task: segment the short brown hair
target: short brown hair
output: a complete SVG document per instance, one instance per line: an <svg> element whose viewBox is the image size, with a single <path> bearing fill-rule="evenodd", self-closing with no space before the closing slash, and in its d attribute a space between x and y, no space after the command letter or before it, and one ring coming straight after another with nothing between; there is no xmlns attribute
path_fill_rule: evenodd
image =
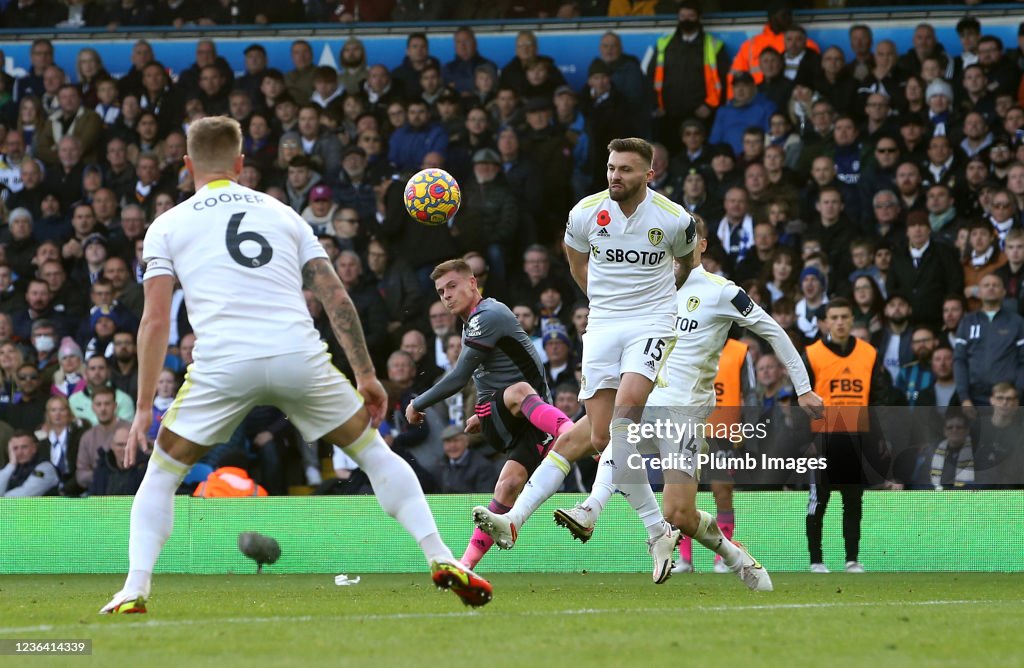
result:
<svg viewBox="0 0 1024 668"><path fill-rule="evenodd" d="M113 387L106 386L101 386L92 390L91 391L93 401L98 397L104 395L108 395L116 402L116 393Z"/></svg>
<svg viewBox="0 0 1024 668"><path fill-rule="evenodd" d="M221 116L213 116L200 119L191 124L188 129L187 142L188 155L197 168L206 171L230 171L242 149L242 132L239 123L232 118Z"/></svg>
<svg viewBox="0 0 1024 668"><path fill-rule="evenodd" d="M643 139L634 137L628 138L617 138L612 140L607 147L609 152L629 152L637 154L641 156L646 164L649 165L653 163L653 148L650 143Z"/></svg>
<svg viewBox="0 0 1024 668"><path fill-rule="evenodd" d="M473 272L468 263L464 260L460 258L456 258L441 263L434 268L430 275L430 279L435 281L442 276L452 271L473 276Z"/></svg>
<svg viewBox="0 0 1024 668"><path fill-rule="evenodd" d="M825 312L826 314L833 309L841 309L843 308L848 309L852 314L854 311L852 303L847 299L843 297L836 297L829 302L826 306Z"/></svg>

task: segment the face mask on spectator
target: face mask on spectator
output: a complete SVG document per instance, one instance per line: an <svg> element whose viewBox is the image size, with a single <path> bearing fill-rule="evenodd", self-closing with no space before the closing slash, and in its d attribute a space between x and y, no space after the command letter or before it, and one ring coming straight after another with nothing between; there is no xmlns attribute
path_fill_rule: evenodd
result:
<svg viewBox="0 0 1024 668"><path fill-rule="evenodd" d="M53 337L46 335L35 337L34 346L39 353L46 354L50 353L55 348L55 341Z"/></svg>

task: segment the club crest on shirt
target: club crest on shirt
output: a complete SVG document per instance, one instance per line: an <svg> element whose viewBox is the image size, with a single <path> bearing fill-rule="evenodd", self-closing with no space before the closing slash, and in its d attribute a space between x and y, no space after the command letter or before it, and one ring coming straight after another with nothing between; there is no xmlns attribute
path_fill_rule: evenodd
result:
<svg viewBox="0 0 1024 668"><path fill-rule="evenodd" d="M652 228L648 233L648 238L650 242L653 246L657 246L664 240L664 235L663 231L659 228Z"/></svg>
<svg viewBox="0 0 1024 668"><path fill-rule="evenodd" d="M692 312L696 310L700 303L700 298L692 296L687 299L686 306L688 312Z"/></svg>

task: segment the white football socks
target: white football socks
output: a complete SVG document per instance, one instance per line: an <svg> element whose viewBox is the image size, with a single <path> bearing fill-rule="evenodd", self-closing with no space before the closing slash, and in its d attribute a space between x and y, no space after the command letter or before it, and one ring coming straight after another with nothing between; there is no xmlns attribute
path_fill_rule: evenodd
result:
<svg viewBox="0 0 1024 668"><path fill-rule="evenodd" d="M590 495L581 505L590 508L595 518L602 512L604 507L614 492L615 486L613 479L617 464L612 456L613 448L610 443L601 454L595 478Z"/></svg>
<svg viewBox="0 0 1024 668"><path fill-rule="evenodd" d="M538 507L560 489L572 466L560 453L550 452L532 474L507 516L517 528L521 528L525 521L531 517Z"/></svg>
<svg viewBox="0 0 1024 668"><path fill-rule="evenodd" d="M174 494L191 467L173 459L156 444L150 458L145 475L132 504L130 521L129 556L129 571L123 590L131 595L149 596L153 569L161 551L173 528L174 512Z"/></svg>
<svg viewBox="0 0 1024 668"><path fill-rule="evenodd" d="M375 429L369 428L352 444L342 449L350 457L366 472L378 501L383 509L400 523L415 539L423 551L428 563L443 558L452 559L452 554L441 538L419 482L408 463L390 449Z"/></svg>

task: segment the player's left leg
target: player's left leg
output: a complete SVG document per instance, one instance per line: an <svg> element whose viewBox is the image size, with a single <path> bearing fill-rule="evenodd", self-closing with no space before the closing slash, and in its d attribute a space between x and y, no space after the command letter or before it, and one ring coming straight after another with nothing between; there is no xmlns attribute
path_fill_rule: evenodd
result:
<svg viewBox="0 0 1024 668"><path fill-rule="evenodd" d="M174 433L165 427L161 427L142 482L132 504L130 520L129 555L129 572L123 587L100 612L104 614L146 613L145 603L150 594L153 569L161 551L173 529L174 509L174 495L192 465L206 453L207 449Z"/></svg>
<svg viewBox="0 0 1024 668"><path fill-rule="evenodd" d="M274 379L268 399L285 413L304 437L310 440L319 438L339 446L368 476L375 495L383 510L400 523L419 545L431 569L433 582L442 588L451 589L467 605L483 605L491 600L492 590L489 583L458 562L442 539L419 482L409 463L389 448L376 428L371 425L368 411L356 391L340 372L332 366L324 353L318 352L304 357L305 353L272 359L265 377Z"/></svg>
<svg viewBox="0 0 1024 668"><path fill-rule="evenodd" d="M544 401L529 383L523 381L507 387L503 394L503 401L513 416L523 416L534 426L541 431L556 437L570 430L573 426L573 421L558 408Z"/></svg>
<svg viewBox="0 0 1024 668"><path fill-rule="evenodd" d="M494 495L487 508L491 513L499 515L507 514L517 499L527 481L528 471L526 467L514 460L508 460L504 464L496 484ZM492 537L478 527L476 527L460 561L469 567L474 568L488 551L495 541Z"/></svg>
<svg viewBox="0 0 1024 668"><path fill-rule="evenodd" d="M716 521L726 539L732 541L735 530L735 512L733 503L734 483L725 481L712 481L711 487L715 502L717 513ZM716 554L714 564L714 572L719 573L727 573L728 569L721 556Z"/></svg>
<svg viewBox="0 0 1024 668"><path fill-rule="evenodd" d="M650 502L654 497L646 480L624 480L627 473L627 462L639 453L631 440L635 440L638 424L648 397L654 386L653 380L637 373L629 372L622 374L619 387L615 394L610 420L610 447L603 449L596 477L590 496L583 502L572 509L555 511L556 522L565 527L576 537L584 541L590 537L597 519L617 487L625 493L632 507L649 519L648 530L650 537L654 538L664 533L659 510L656 515L648 514ZM623 488L622 482L626 483L629 489ZM655 500L654 509L658 506Z"/></svg>
<svg viewBox="0 0 1024 668"><path fill-rule="evenodd" d="M770 591L773 589L770 577L761 564L740 546L733 543L723 535L715 519L709 513L696 509L697 481L691 476L679 470L667 470L665 474L665 484L663 496L665 518L684 533L714 552L722 556L727 567L738 575L750 589L757 591Z"/></svg>
<svg viewBox="0 0 1024 668"><path fill-rule="evenodd" d="M354 460L369 478L375 495L382 508L408 531L418 543L430 565L434 582L443 588L453 590L467 605L480 606L490 601L492 594L490 584L455 560L450 550L441 538L417 477L408 463L388 447L378 431L369 424L369 416L365 408L360 408L359 412L345 423L323 437L330 443L343 444L342 451Z"/></svg>

